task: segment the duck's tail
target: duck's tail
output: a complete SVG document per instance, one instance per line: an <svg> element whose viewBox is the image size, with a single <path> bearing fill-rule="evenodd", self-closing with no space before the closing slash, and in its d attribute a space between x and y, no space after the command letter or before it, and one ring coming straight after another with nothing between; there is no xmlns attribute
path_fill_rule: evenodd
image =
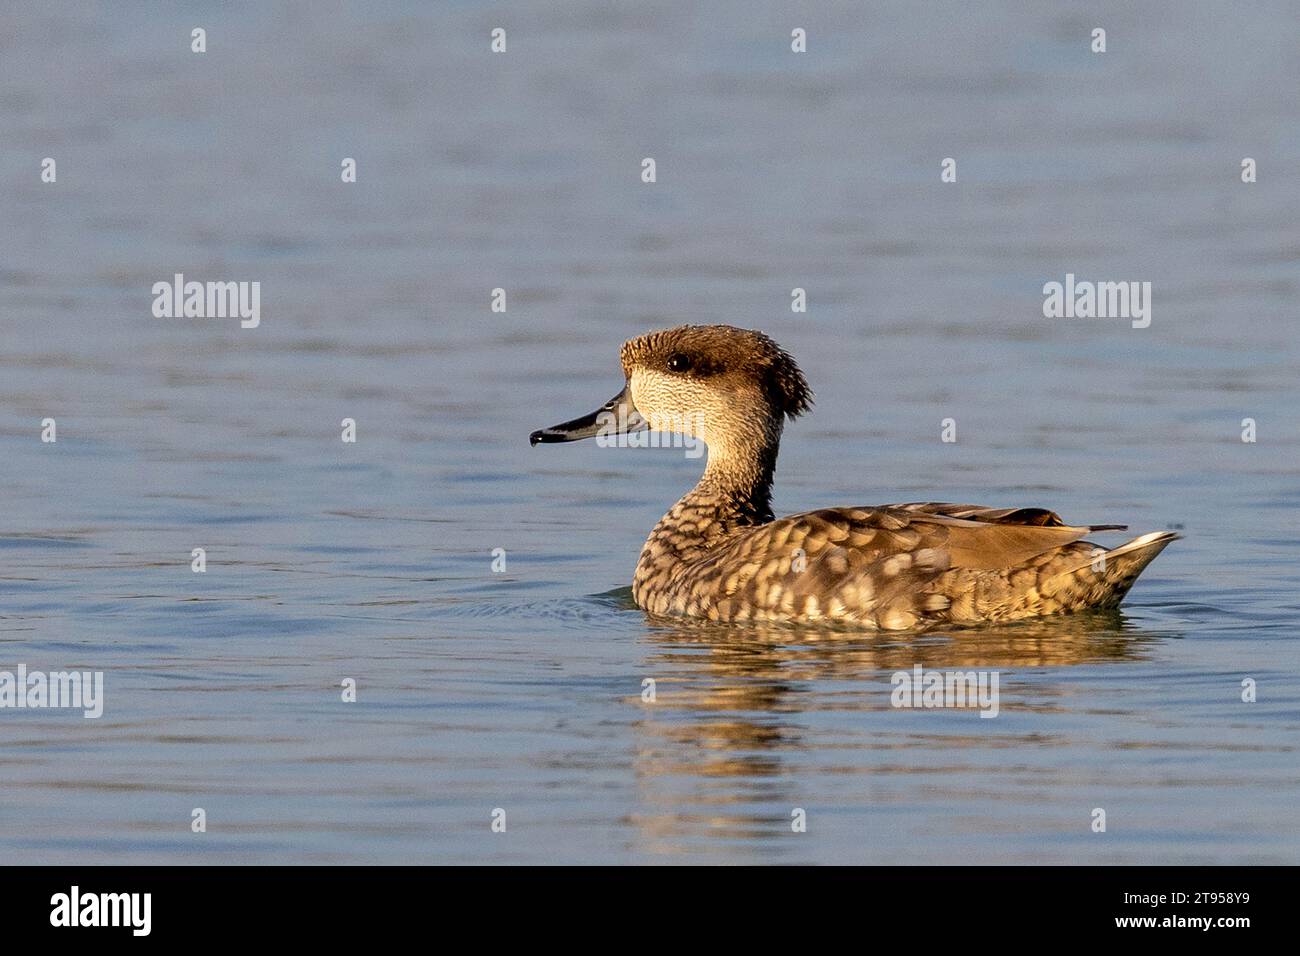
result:
<svg viewBox="0 0 1300 956"><path fill-rule="evenodd" d="M1087 607L1112 608L1120 603L1144 569L1167 545L1182 536L1168 531L1144 534L1110 550L1097 549L1088 559L1054 575L1057 582L1063 584L1067 581L1076 586L1083 584L1087 596L1083 602Z"/></svg>
<svg viewBox="0 0 1300 956"><path fill-rule="evenodd" d="M1173 541L1182 538L1178 534L1168 531L1146 533L1107 552L1108 560L1113 557L1124 555L1140 555L1144 556L1137 568L1139 572L1147 563L1161 552L1166 545Z"/></svg>

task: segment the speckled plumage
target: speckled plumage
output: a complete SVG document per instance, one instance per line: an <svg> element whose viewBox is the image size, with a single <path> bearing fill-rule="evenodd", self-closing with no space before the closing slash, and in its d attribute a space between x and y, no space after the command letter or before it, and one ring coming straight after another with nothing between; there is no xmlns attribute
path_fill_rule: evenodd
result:
<svg viewBox="0 0 1300 956"><path fill-rule="evenodd" d="M1068 526L1054 513L1040 508L998 509L930 502L818 510L776 519L770 509L770 491L783 423L810 408L812 395L793 360L763 334L722 326L687 326L649 334L624 344L621 357L629 388L613 401L628 404L654 428L658 422L691 422L686 428L709 445L709 460L701 481L658 522L642 550L633 581L633 599L648 612L721 621L840 622L888 630L1001 622L1119 604L1140 572L1176 535L1164 532L1145 535L1109 551L1082 540L1089 532L1123 526ZM571 428L576 422L533 434L534 443L588 436Z"/></svg>

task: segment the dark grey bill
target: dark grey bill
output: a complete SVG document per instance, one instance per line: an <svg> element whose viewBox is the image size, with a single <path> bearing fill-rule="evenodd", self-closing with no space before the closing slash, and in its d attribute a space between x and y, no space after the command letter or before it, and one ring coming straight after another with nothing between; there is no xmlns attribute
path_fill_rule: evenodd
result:
<svg viewBox="0 0 1300 956"><path fill-rule="evenodd" d="M530 444L570 442L600 435L611 436L641 430L648 426L635 407L631 397L629 388L625 387L621 392L594 412L576 419L533 432L530 436Z"/></svg>

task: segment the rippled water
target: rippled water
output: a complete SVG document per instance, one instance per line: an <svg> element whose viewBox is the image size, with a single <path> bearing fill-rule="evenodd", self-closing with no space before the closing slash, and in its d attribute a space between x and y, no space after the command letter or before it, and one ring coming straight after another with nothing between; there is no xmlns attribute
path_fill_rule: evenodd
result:
<svg viewBox="0 0 1300 956"><path fill-rule="evenodd" d="M203 6L9 5L0 14L0 507L0 668L103 670L108 702L98 721L57 710L0 710L0 860L7 862L1300 862L1297 511L1300 501L1296 302L1300 257L1300 68L1294 4L1104 3L1085 14L1000 4L635 4L578 3ZM815 414L789 428L778 475L777 510L922 499L1049 506L1069 519L1184 532L1139 581L1122 612L983 631L885 636L667 625L646 620L626 589L644 534L701 468L675 451L527 446L528 431L592 409L619 388L618 345L625 337L687 320L763 327L798 357L819 395ZM998 670L1001 714L891 708L890 674L914 666ZM1153 282L1153 322L1043 319L1041 287L1065 276ZM262 282L262 322L153 318L151 285L174 275ZM1109 53L1087 51L1094 25L1108 28ZM508 28L508 53L487 51L492 27ZM809 53L788 52L792 27L808 29ZM958 183L939 183L939 160L957 158ZM208 53L188 52L192 27L208 29ZM358 159L358 183L339 182L341 157ZM790 313L792 287L808 289L809 313ZM508 313L488 311L492 288L508 289ZM56 185L38 181L44 156L58 160ZM1258 161L1259 182L1239 182L1243 156ZM658 183L639 182L644 156L657 159ZM339 441L342 418L357 419L358 443ZM945 417L957 419L958 442L938 441ZM207 549L207 573L190 572L194 547ZM45 417L57 419L57 443L39 441ZM207 811L207 833L190 832L193 808ZM1239 440L1245 417L1257 420L1258 442ZM1241 702L1243 678L1257 681L1258 702ZM807 811L807 833L791 832L792 809Z"/></svg>

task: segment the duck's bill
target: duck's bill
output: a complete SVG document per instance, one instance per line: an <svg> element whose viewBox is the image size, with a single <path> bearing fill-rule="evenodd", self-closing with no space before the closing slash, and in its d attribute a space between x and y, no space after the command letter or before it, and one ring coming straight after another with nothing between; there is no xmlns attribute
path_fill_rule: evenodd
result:
<svg viewBox="0 0 1300 956"><path fill-rule="evenodd" d="M530 444L569 442L597 436L615 436L645 429L647 424L635 407L627 387L594 412L576 419L533 432L530 436Z"/></svg>

